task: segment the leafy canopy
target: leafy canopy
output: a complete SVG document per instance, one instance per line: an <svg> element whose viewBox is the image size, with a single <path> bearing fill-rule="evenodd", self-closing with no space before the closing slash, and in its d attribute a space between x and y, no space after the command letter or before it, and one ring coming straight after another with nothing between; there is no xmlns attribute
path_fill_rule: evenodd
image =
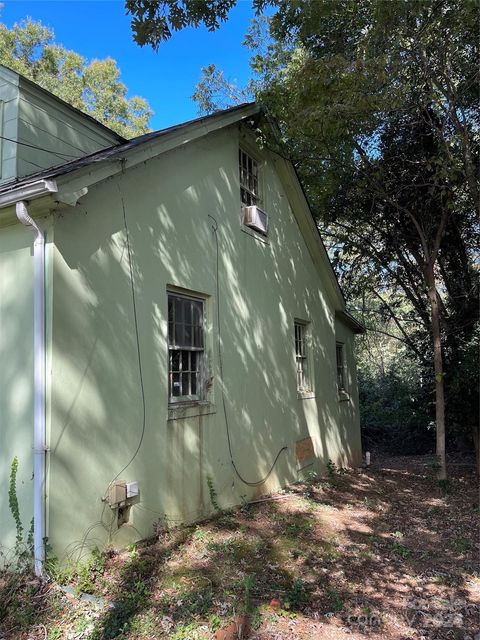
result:
<svg viewBox="0 0 480 640"><path fill-rule="evenodd" d="M139 97L127 98L127 87L120 81L120 71L115 61L111 58L88 62L78 53L66 49L55 42L54 32L39 22L28 19L10 28L0 22L0 59L2 64L23 75L72 105L88 114L126 138L134 137L149 131L149 122L153 113L146 101Z"/></svg>
<svg viewBox="0 0 480 640"><path fill-rule="evenodd" d="M253 49L254 93L277 119L283 135L284 148L298 169L350 302L365 312L367 325L376 328L371 312L382 313L389 332L395 333L423 368L422 384L437 388L437 428L441 428L442 386L446 385L447 417L454 428L478 425L478 402L471 396L457 394L462 383L457 372L469 369L469 386L477 389L478 371L471 370L469 356L478 340L478 279L474 265L478 257L479 150L480 112L478 108L478 3L467 0L426 0L419 2L380 0L320 0L310 1L280 0L269 3L277 9L270 19L267 39L260 36L258 29L246 37L246 45ZM196 90L197 103L214 111L222 79L219 71L209 66ZM440 333L442 364L437 347L433 369L432 334L438 347ZM224 93L233 96L238 89L229 85Z"/></svg>

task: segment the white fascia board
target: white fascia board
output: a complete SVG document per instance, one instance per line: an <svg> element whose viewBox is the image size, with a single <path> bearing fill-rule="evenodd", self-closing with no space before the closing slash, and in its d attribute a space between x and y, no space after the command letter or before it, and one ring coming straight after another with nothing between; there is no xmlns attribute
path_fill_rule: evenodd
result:
<svg viewBox="0 0 480 640"><path fill-rule="evenodd" d="M104 158L100 157L97 161L69 172L68 167L65 173L56 175L54 179L45 179L25 184L0 195L0 209L10 206L20 200L29 201L52 193L52 200L57 200L53 194L60 192L77 192L89 187L125 170L147 161L171 150L194 141L217 130L230 126L260 112L262 108L254 104L239 113L235 112L226 114L199 122L194 122L187 126L180 126L177 130L167 133L135 147L125 150L124 155L117 154ZM63 202L61 194L57 201Z"/></svg>
<svg viewBox="0 0 480 640"><path fill-rule="evenodd" d="M98 161L98 164L93 163L72 172L57 176L57 183L65 187L67 183L75 190L100 182L120 172L138 165L171 150L194 141L215 131L229 126L258 113L261 108L257 105L252 105L250 109L243 110L240 118L238 113L225 114L217 119L204 122L197 122L190 125L163 135L131 149L125 150L123 158L118 155Z"/></svg>
<svg viewBox="0 0 480 640"><path fill-rule="evenodd" d="M2 194L0 192L0 209L9 207L20 201L30 201L47 195L57 193L57 185L55 180L47 179L42 179L34 182L16 187L14 187L7 192Z"/></svg>

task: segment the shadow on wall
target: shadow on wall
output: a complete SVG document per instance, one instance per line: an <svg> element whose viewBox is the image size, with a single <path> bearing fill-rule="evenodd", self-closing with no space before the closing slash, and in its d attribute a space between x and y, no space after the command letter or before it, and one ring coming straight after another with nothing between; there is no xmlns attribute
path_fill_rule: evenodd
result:
<svg viewBox="0 0 480 640"><path fill-rule="evenodd" d="M267 244L240 230L239 216L230 213L239 209L236 165L224 166L222 157L205 145L202 166L188 149L177 150L91 189L85 203L59 217L55 226L56 261L53 309L54 352L53 357L54 385L51 446L50 531L55 546L74 539L70 553L110 540L148 536L153 520L191 521L212 512L205 477L211 476L223 505L237 504L243 495L253 497L298 479L294 442L311 434L319 457L325 461L341 449L348 459L356 454L350 430L340 421L335 385L335 335L333 315L320 288L312 286L314 269L284 195L274 188L265 196L269 203L270 231ZM167 285L180 286L209 296L207 310L212 339L205 355L215 380L211 401L217 411L209 416L167 422ZM292 324L295 317L311 320L314 338L316 399L297 400ZM127 526L117 529L114 515L102 500L112 479L120 472L122 478L140 481L141 502ZM287 445L267 483L254 489L241 483L231 467L222 403L223 392L236 465L247 479L255 480L266 475L278 450ZM216 250L210 215L218 221L220 309L224 380L219 380L216 305ZM124 213L128 223L136 301L145 408L144 422Z"/></svg>
<svg viewBox="0 0 480 640"><path fill-rule="evenodd" d="M0 551L6 552L8 561L9 554L15 545L15 523L9 508L9 477L13 458L18 457L18 468L16 490L22 524L27 535L33 514L33 485L32 480L33 458L32 452L33 434L33 263L31 255L32 233L20 225L0 229L0 456Z"/></svg>

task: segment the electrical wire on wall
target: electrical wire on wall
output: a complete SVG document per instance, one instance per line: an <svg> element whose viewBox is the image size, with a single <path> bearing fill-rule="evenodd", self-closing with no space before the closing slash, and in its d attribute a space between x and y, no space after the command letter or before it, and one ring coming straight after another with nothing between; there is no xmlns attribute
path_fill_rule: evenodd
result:
<svg viewBox="0 0 480 640"><path fill-rule="evenodd" d="M117 185L120 195L122 206L123 220L126 239L126 244L129 268L130 283L134 324L134 329L137 355L139 379L142 407L142 426L139 441L136 449L129 460L110 482L103 498L106 499L110 488L119 477L132 463L139 452L143 442L146 426L146 404L141 354L139 336L135 287L130 240L130 236L127 221L125 203L119 185Z"/></svg>
<svg viewBox="0 0 480 640"><path fill-rule="evenodd" d="M42 147L28 143L16 140L0 135L0 139L17 145L22 146L54 155L63 158L78 159L79 155L66 154L62 152L56 151L50 149L46 149Z"/></svg>
<svg viewBox="0 0 480 640"><path fill-rule="evenodd" d="M218 347L220 377L222 385L222 402L230 460L232 466L237 476L242 483L248 486L258 486L264 484L268 479L273 471L278 460L282 452L288 450L287 446L282 447L278 452L267 474L261 479L254 481L249 481L244 478L239 471L235 462L232 447L227 409L223 384L224 384L223 365L223 353L221 335L221 321L220 298L219 273L219 255L218 230L218 222L212 215L208 214L208 217L213 221L212 230L214 234L216 250L216 293L217 325Z"/></svg>

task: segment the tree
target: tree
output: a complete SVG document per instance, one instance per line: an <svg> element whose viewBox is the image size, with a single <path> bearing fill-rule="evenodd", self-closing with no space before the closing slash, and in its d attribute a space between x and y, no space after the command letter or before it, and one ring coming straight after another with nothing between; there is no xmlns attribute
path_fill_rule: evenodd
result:
<svg viewBox="0 0 480 640"><path fill-rule="evenodd" d="M89 63L80 55L55 43L55 33L40 23L28 19L8 29L5 24L0 24L0 59L3 64L30 79L75 107L87 113L126 138L131 138L149 131L149 122L152 112L148 104L144 99L138 97L126 98L127 88L120 80L120 72L114 59L94 60Z"/></svg>
<svg viewBox="0 0 480 640"><path fill-rule="evenodd" d="M227 19L230 9L238 2L235 0L126 0L125 7L128 13L132 15L132 29L135 41L141 46L149 45L157 50L161 42L169 39L174 31L178 31L189 26L197 27L202 23L209 31L214 31Z"/></svg>
<svg viewBox="0 0 480 640"><path fill-rule="evenodd" d="M478 283L474 266L478 234L478 176L480 113L478 109L478 8L476 2L455 0L427 0L421 3L397 2L394 6L387 0L296 2L292 0L269 2L278 9L270 21L270 41L266 53L254 56L254 70L258 73L257 96L277 118L290 154L299 172L318 218L344 254L344 272L352 274L362 269L372 276L378 297L387 288L406 297L424 329L428 328L431 344L432 376L435 392L437 451L440 462L439 478L445 478L445 379L454 380L454 370L445 372L445 359L453 364L463 351L460 345L475 342L475 327L478 323ZM402 337L421 357L425 342L403 331ZM393 319L396 310L389 304ZM255 3L260 10L266 3Z"/></svg>

